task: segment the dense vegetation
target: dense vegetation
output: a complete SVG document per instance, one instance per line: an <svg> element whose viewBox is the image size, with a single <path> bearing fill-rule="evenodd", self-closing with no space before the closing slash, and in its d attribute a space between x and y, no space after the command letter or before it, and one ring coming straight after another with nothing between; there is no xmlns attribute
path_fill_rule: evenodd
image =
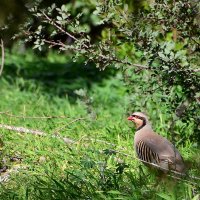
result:
<svg viewBox="0 0 200 200"><path fill-rule="evenodd" d="M4 69L0 81L0 102L1 152L0 199L141 199L191 199L196 200L200 198L200 155L199 145L200 141L200 119L199 98L200 92L199 59L199 2L186 0L182 1L156 0L154 5L147 1L134 1L118 2L108 1L106 5L104 1L72 1L65 5L55 4L47 8L38 1L36 5L25 12L30 12L29 18L23 23L15 36L16 41L6 49ZM133 124L128 123L126 117L134 111L145 111L149 116L155 131L172 141L180 151L189 168L187 176L173 180L173 174L166 177L161 177L155 172L148 169L136 158L132 147L134 131ZM0 38L4 39L6 29L4 29ZM40 135L36 135L36 131L40 131ZM33 45L35 50L30 50ZM48 49L49 44L52 49Z"/></svg>

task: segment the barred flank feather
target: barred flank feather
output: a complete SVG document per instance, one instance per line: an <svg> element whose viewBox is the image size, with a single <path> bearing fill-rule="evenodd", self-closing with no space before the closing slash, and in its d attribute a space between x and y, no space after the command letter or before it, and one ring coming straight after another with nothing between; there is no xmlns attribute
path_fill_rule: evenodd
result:
<svg viewBox="0 0 200 200"><path fill-rule="evenodd" d="M158 154L152 151L151 148L150 148L146 145L145 144L141 139L137 144L136 147L136 151L139 158L140 159L146 162L153 163L159 165L160 162Z"/></svg>

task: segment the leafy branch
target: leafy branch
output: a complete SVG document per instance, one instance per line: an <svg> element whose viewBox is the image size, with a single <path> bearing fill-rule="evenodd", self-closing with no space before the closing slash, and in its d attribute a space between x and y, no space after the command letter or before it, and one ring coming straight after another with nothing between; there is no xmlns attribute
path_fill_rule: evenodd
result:
<svg viewBox="0 0 200 200"><path fill-rule="evenodd" d="M50 17L44 10L38 11L33 8L33 12L37 12L34 14L41 19L45 24L52 25L55 29L55 35L59 31L66 36L66 39L69 38L75 41L71 44L67 44L59 39L58 41L51 39L51 35L49 38L42 38L41 35L42 31L42 27L40 25L35 32L24 31L25 35L31 38L31 39L35 37L34 45L35 44L34 48L38 48L40 51L44 44L48 44L50 48L54 47L58 47L60 51L73 51L75 54L74 58L75 62L78 57L82 56L86 58L86 62L95 62L97 66L104 70L107 66L115 64L120 64L124 65L133 66L141 70L151 70L151 67L145 65L134 63L125 60L121 60L116 56L116 52L113 45L107 46L107 43L100 42L96 44L91 44L91 40L89 35L84 36L84 35L78 38L74 35L76 31L72 32L67 31L67 27L62 27L67 23L65 22L63 26L61 21L63 20L59 14L56 18L56 20ZM69 23L73 24L74 22L67 18L64 20ZM62 7L62 12L64 12L64 7ZM70 16L69 12L65 16ZM54 8L50 11L53 12L55 8ZM109 53L112 52L112 54ZM59 10L61 9L56 9Z"/></svg>
<svg viewBox="0 0 200 200"><path fill-rule="evenodd" d="M32 13L40 23L34 28L31 23L26 28L25 33L29 41L34 42L34 48L41 50L45 46L57 49L61 52L72 54L75 62L81 58L85 58L85 63L92 62L101 70L113 65L124 73L125 81L130 93L134 94L139 93L142 99L148 95L152 95L155 91L160 93L164 98L168 97L168 103L172 113L176 114L177 108L186 102L189 102L184 110L184 114L178 117L184 120L191 119L197 122L198 118L198 114L194 114L194 110L199 110L200 79L199 70L199 37L200 33L198 17L199 9L199 3L188 0L181 1L157 0L154 3L150 4L144 9L139 9L135 14L120 3L116 3L105 5L102 1L98 3L92 15L98 18L97 24L103 26L102 33L98 38L94 40L90 32L83 28L82 23L83 13L80 12L73 16L65 4L59 8L54 5L44 10L38 10L37 7L31 10ZM168 96L174 89L176 94L171 97ZM141 92L135 91L135 83L139 88ZM194 132L198 132L198 125L196 124Z"/></svg>

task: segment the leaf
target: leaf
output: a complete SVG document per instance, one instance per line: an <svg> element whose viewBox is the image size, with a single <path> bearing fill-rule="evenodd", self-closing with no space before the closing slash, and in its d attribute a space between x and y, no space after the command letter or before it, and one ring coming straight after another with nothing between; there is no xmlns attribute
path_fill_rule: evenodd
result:
<svg viewBox="0 0 200 200"><path fill-rule="evenodd" d="M168 200L173 200L172 196L170 195L168 195L164 193L157 193L157 195L163 199Z"/></svg>
<svg viewBox="0 0 200 200"><path fill-rule="evenodd" d="M67 11L67 8L65 4L64 3L61 7L62 12L63 11Z"/></svg>
<svg viewBox="0 0 200 200"><path fill-rule="evenodd" d="M57 16L56 18L57 20L62 21L63 20L61 16Z"/></svg>
<svg viewBox="0 0 200 200"><path fill-rule="evenodd" d="M169 61L169 58L166 56L165 55L163 52L158 52L158 54L162 60L167 61Z"/></svg>

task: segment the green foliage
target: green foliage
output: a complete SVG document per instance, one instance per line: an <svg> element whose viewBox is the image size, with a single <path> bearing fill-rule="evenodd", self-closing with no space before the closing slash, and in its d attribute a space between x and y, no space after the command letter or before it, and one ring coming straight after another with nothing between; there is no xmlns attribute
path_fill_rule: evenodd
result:
<svg viewBox="0 0 200 200"><path fill-rule="evenodd" d="M110 1L106 4L102 1L98 1L95 8L93 2L87 4L84 10L81 3L77 8L76 12L70 10L71 4L64 5L60 8L53 5L47 9L39 9L35 6L31 11L41 22L34 32L28 32L28 38L35 43L34 47L40 50L47 45L50 47L55 47L62 51L66 51L70 54L73 53L73 60L76 61L83 57L86 63L95 63L96 67L100 69L104 69L113 66L123 71L125 81L130 92L140 94L142 99L149 99L149 95L155 92L159 93L161 100L171 108L170 113L173 113L172 121L176 121L171 126L172 131L180 119L184 123L191 121L195 122L191 132L187 138L199 143L199 106L200 80L198 64L199 59L199 3L190 0L178 1L170 1L172 0L160 1L158 0L152 3L143 2L135 13L131 6L120 1L116 2ZM84 25L83 20L88 14L85 10L90 9L95 11L89 14L89 19L95 19L95 27L104 26L101 30L101 36L95 40L90 33L91 31ZM52 35L47 36L42 32L50 26ZM54 35L65 35L64 39L55 39ZM186 129L183 131L178 139L188 134ZM141 86L136 92L135 84ZM176 133L173 133L173 138L177 137ZM149 110L145 107L140 110ZM186 143L186 140L181 141ZM143 64L136 64L139 62Z"/></svg>
<svg viewBox="0 0 200 200"><path fill-rule="evenodd" d="M187 0L181 1L162 0L148 1L142 1L136 7L137 1L81 1L77 0L63 5L54 4L44 8L39 2L30 8L30 17L18 35L24 35L27 42L34 43L34 48L40 50L45 57L41 58L28 51L25 46L17 47L12 53L6 52L4 76L0 78L0 112L0 123L11 126L24 127L34 130L43 130L47 136L38 136L1 129L1 138L4 144L0 153L1 167L8 167L5 173L1 173L1 179L8 172L8 182L1 180L0 199L153 199L198 199L200 191L199 184L199 118L200 112L199 105L200 81L198 64L199 60L199 2ZM126 122L127 113L140 110L147 112L155 130L175 143L186 161L190 161L188 175L197 177L179 180L169 179L157 180L159 175L153 174L133 156L132 142L133 135L132 126ZM63 54L47 53L47 47L58 50ZM66 118L44 118L47 116L66 116ZM41 116L45 119L28 118L24 116ZM103 70L101 73L94 68L95 64L98 69ZM119 69L117 73L113 66Z"/></svg>
<svg viewBox="0 0 200 200"><path fill-rule="evenodd" d="M12 53L6 52L5 63L5 71L4 69L5 77L8 73L10 79L12 75L11 83L18 86L22 91L25 88L30 88L33 92L37 90L35 86L39 81L42 87L43 92L48 93L46 92L53 94L51 95L68 96L73 102L77 95L73 92L81 88L85 88L89 89L93 83L100 82L104 79L114 75L117 71L115 69L111 68L101 72L95 68L93 63L89 63L86 65L84 65L84 61L80 60L76 63L72 62L69 57L69 56L57 54L52 52L49 52L46 58L41 58L35 55L29 50L25 51L27 52L20 51L17 53ZM19 44L11 51L15 52L20 45ZM16 80L14 77L23 77Z"/></svg>
<svg viewBox="0 0 200 200"><path fill-rule="evenodd" d="M4 40L5 44L7 47L11 47L15 42L14 40L11 40L14 34L18 34L20 29L20 25L22 24L26 24L26 19L29 18L29 20L33 22L34 18L30 15L29 9L36 5L40 8L44 8L49 6L53 3L57 3L57 6L61 6L61 5L66 2L58 0L51 0L47 1L43 0L34 0L36 1L28 0L19 0L16 2L15 0L11 0L7 1L8 0L2 0L0 3L0 17L1 15L0 24L0 38Z"/></svg>
<svg viewBox="0 0 200 200"><path fill-rule="evenodd" d="M1 137L4 143L2 156L3 160L3 165L8 167L5 173L1 173L1 179L7 172L9 175L7 183L2 180L0 190L0 199L95 199L158 199L171 197L178 199L190 199L198 197L199 189L195 184L199 180L191 179L192 183L185 181L178 181L174 184L174 180L166 179L163 183L136 159L133 153L133 135L132 124L129 125L126 121L127 114L126 110L130 103L130 99L135 99L137 103L136 110L140 107L139 95L136 94L128 95L126 86L123 82L123 76L119 73L112 77L93 84L90 88L86 88L79 86L79 90L74 90L77 100L71 103L66 95L61 96L57 94L46 91L46 86L39 81L33 82L23 74L19 73L22 77L17 77L11 79L8 70L5 76L0 79L1 89L0 97L1 99L0 110L8 112L0 115L1 124L6 124L11 126L24 127L34 130L42 130L48 134L45 136L40 136L1 129ZM154 127L161 134L168 138L167 132L170 120L170 116L165 114L171 111L167 103L159 108L163 112L158 112L158 106L155 102L160 99L159 93L153 94L154 102L147 100L146 104ZM188 174L199 176L199 150L187 139L187 146L182 146L179 142L178 147L185 159L189 159L196 160L196 165L192 166ZM26 60L33 60L37 59L29 52L23 63L20 57L9 55L10 60L7 63L6 68L10 67L10 63L14 62L16 66L20 65L22 71L32 66ZM27 116L31 117L38 116L66 116L66 118L39 119L35 118L26 118ZM184 126L181 121L176 127L176 131L180 133ZM63 137L73 139L75 143L65 143L62 139ZM49 56L53 59L55 55L52 52ZM73 121L79 118L84 118L83 120ZM64 58L60 55L60 63ZM194 125L188 122L191 127ZM136 89L140 87L135 85ZM14 116L8 115L12 113ZM172 189L172 181L174 185Z"/></svg>

